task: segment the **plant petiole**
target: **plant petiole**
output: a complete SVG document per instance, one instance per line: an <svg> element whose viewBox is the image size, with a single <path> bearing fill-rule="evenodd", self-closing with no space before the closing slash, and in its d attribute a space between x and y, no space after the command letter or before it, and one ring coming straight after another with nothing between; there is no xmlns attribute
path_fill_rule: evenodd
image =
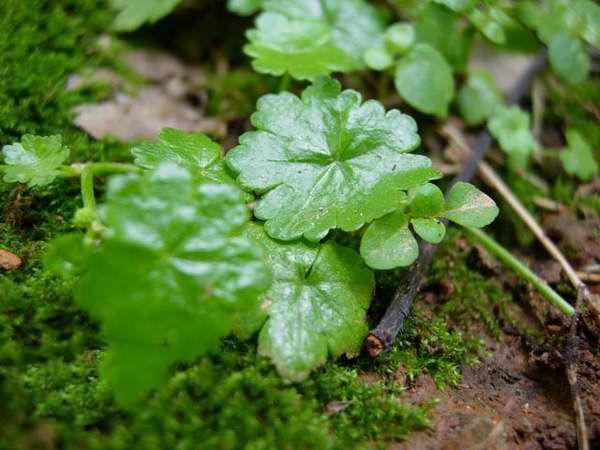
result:
<svg viewBox="0 0 600 450"><path fill-rule="evenodd" d="M96 162L98 163L81 164L66 166L79 174L81 181L81 190L84 208L95 211L96 205L94 190L94 177L99 175L131 173L140 172L140 168L131 164L108 162Z"/></svg>

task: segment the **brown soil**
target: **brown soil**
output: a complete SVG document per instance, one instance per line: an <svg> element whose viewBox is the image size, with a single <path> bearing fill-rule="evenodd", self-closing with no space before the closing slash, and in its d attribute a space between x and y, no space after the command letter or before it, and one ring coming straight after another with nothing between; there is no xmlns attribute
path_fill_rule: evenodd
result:
<svg viewBox="0 0 600 450"><path fill-rule="evenodd" d="M522 337L505 335L501 342L489 341L489 355L483 364L464 369L462 384L457 388L438 392L429 375L424 374L406 392L403 400L418 403L427 398L436 397L440 400L432 413L432 428L411 435L407 442L390 445L389 450L414 450L437 449L450 450L539 449L552 450L573 449L577 447L573 410L569 387L559 353L554 354L530 348ZM600 358L593 355L586 339L582 339L578 369L579 382L592 449L600 448L600 381Z"/></svg>

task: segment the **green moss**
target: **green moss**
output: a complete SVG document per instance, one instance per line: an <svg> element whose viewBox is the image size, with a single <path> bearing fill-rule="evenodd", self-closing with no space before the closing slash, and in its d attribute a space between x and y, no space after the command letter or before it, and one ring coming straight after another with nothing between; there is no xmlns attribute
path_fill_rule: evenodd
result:
<svg viewBox="0 0 600 450"><path fill-rule="evenodd" d="M409 381L414 381L425 371L430 374L438 388L443 388L447 386L456 386L460 381L462 368L466 365L476 364L483 353L484 346L479 338L464 334L461 330L451 329L443 315L428 319L422 307L416 306L390 352L382 356L378 362L376 369L379 373L392 374L401 369Z"/></svg>
<svg viewBox="0 0 600 450"><path fill-rule="evenodd" d="M332 415L328 421L337 434L336 448L362 448L383 447L386 441L404 439L414 430L429 426L428 413L434 402L418 406L401 403L400 396L405 387L393 379L382 378L374 381L363 378L357 366L350 368L335 364L329 364L325 371L320 373L301 388L317 397L323 405L335 403L342 406L343 410Z"/></svg>

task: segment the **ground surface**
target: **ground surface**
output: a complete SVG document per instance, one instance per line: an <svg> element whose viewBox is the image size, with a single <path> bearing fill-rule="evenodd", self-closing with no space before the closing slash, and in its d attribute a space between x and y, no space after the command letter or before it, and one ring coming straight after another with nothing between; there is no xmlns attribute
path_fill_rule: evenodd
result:
<svg viewBox="0 0 600 450"><path fill-rule="evenodd" d="M225 340L221 349L191 365L176 367L166 385L151 394L133 412L120 409L97 374L104 347L97 325L72 301L72 285L43 272L40 262L49 239L72 228L69 219L80 202L77 184L65 181L39 192L0 183L0 249L0 266L19 266L0 271L0 448L194 449L199 448L231 449L316 448L465 449L573 449L576 445L572 406L561 353L568 324L517 279L454 230L439 253L408 324L390 353L374 362L364 355L356 360L329 364L302 384L284 385L266 360L256 357L254 344ZM103 1L9 0L0 4L0 35L12 38L0 40L0 146L18 140L23 133L61 134L73 150L75 160L128 160L128 144L97 134L97 140L74 126L73 106L113 100L125 82L139 87L139 71L145 78L146 95L158 95L171 119L178 122L181 108L190 108L202 116L201 125L229 149L244 129L257 96L272 89L275 81L236 67L237 60L225 61L220 51L202 52L199 80L189 74L198 61L189 62L166 74L157 69L158 63L147 73L138 59L137 76L122 67L119 41L107 54L97 40L108 30L112 16ZM553 184L551 198L568 206L569 214L549 212L542 217L544 225L579 268L599 260L597 211L586 207L586 214L574 213L575 186L560 178ZM600 361L598 357L598 331L589 319L580 328L579 380L593 449L600 445ZM573 294L552 263L504 206L496 234L508 245L512 245L555 287L572 300ZM372 316L375 320L398 278L396 272L382 275ZM71 75L100 67L109 78L80 90L67 90L79 80ZM171 36L173 24L168 22L132 38L146 44L157 36ZM219 33L209 31L190 37L212 49ZM192 50L172 40L170 50L184 59ZM597 201L598 186L590 185L585 204ZM508 180L515 191L530 193L518 180ZM239 49L240 33L225 44ZM247 26L236 22L225 27ZM106 123L91 120L95 127ZM19 256L20 266L11 255Z"/></svg>

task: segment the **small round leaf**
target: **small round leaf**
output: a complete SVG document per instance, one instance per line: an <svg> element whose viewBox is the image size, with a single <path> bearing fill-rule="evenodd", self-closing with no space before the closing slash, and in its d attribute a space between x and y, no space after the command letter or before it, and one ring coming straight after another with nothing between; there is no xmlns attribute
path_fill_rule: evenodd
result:
<svg viewBox="0 0 600 450"><path fill-rule="evenodd" d="M407 266L413 263L416 259L418 255L418 245L416 240L409 229L406 215L401 211L397 211L374 221L369 225L361 240L360 249L361 255L369 267L376 269L383 270Z"/></svg>
<svg viewBox="0 0 600 450"><path fill-rule="evenodd" d="M439 221L435 219L423 218L416 218L411 220L411 223L415 232L424 240L431 243L436 244L442 241L445 234L445 228L444 224Z"/></svg>
<svg viewBox="0 0 600 450"><path fill-rule="evenodd" d="M398 92L410 105L422 112L442 117L446 116L448 112L448 106L454 95L454 81L451 68L443 56L434 48L426 44L417 44L402 58L398 62L395 74L395 85Z"/></svg>
<svg viewBox="0 0 600 450"><path fill-rule="evenodd" d="M479 228L489 224L498 216L498 208L493 200L470 183L461 182L457 182L451 189L447 197L445 217L454 222L461 225Z"/></svg>

